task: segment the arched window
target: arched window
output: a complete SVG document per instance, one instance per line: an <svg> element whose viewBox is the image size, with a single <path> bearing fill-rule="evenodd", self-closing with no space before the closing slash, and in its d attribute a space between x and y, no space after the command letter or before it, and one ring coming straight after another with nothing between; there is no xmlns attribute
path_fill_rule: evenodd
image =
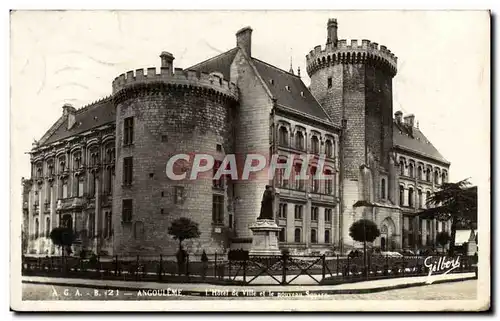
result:
<svg viewBox="0 0 500 321"><path fill-rule="evenodd" d="M446 179L446 174L444 171L442 174L442 183L446 183L447 182Z"/></svg>
<svg viewBox="0 0 500 321"><path fill-rule="evenodd" d="M328 229L326 229L324 233L324 237L325 243L329 243L331 242L330 237L330 230Z"/></svg>
<svg viewBox="0 0 500 321"><path fill-rule="evenodd" d="M280 231L279 232L279 242L285 242L286 240L286 227L282 227Z"/></svg>
<svg viewBox="0 0 500 321"><path fill-rule="evenodd" d="M418 174L418 179L423 179L423 178L422 174L423 176L422 167L420 166L418 166L418 172L417 176Z"/></svg>
<svg viewBox="0 0 500 321"><path fill-rule="evenodd" d="M333 148L332 141L328 139L325 144L325 151L326 157L330 157L329 158L333 157Z"/></svg>
<svg viewBox="0 0 500 321"><path fill-rule="evenodd" d="M413 188L410 187L408 190L408 205L409 207L413 207L413 192L414 192Z"/></svg>
<svg viewBox="0 0 500 321"><path fill-rule="evenodd" d="M414 166L411 162L409 165L409 175L412 179L414 176Z"/></svg>
<svg viewBox="0 0 500 321"><path fill-rule="evenodd" d="M286 160L282 158L279 158L277 162L278 164L282 164L279 166L281 167L276 169L277 181L277 185L280 187L288 187L288 177L285 176L286 170L286 168L282 168L282 165L286 163Z"/></svg>
<svg viewBox="0 0 500 321"><path fill-rule="evenodd" d="M311 243L317 243L317 233L316 229L311 229Z"/></svg>
<svg viewBox="0 0 500 321"><path fill-rule="evenodd" d="M38 239L39 237L39 222L38 218L35 218L34 231L35 239Z"/></svg>
<svg viewBox="0 0 500 321"><path fill-rule="evenodd" d="M382 178L381 181L381 199L385 199L386 197L386 182L385 178Z"/></svg>
<svg viewBox="0 0 500 321"><path fill-rule="evenodd" d="M304 150L305 146L304 145L304 136L302 132L301 131L297 131L295 135L295 144L296 149L300 150Z"/></svg>
<svg viewBox="0 0 500 321"><path fill-rule="evenodd" d="M418 189L417 195L418 197L418 202L419 208L423 208L423 201L422 190Z"/></svg>
<svg viewBox="0 0 500 321"><path fill-rule="evenodd" d="M404 204L404 187L402 186L400 186L399 197L400 202L400 206L403 206Z"/></svg>
<svg viewBox="0 0 500 321"><path fill-rule="evenodd" d="M426 194L426 198L427 208L431 207L430 206L430 204L428 204L429 200L431 196L431 195L430 191L427 191Z"/></svg>
<svg viewBox="0 0 500 321"><path fill-rule="evenodd" d="M404 164L403 160L400 160L400 164L399 162L400 168L400 176L404 176Z"/></svg>
<svg viewBox="0 0 500 321"><path fill-rule="evenodd" d="M311 141L311 152L315 154L319 154L319 140L317 136L312 136Z"/></svg>
<svg viewBox="0 0 500 321"><path fill-rule="evenodd" d="M46 218L45 227L45 236L46 238L50 238L50 218L48 217Z"/></svg>
<svg viewBox="0 0 500 321"><path fill-rule="evenodd" d="M429 182L431 181L431 172L429 168L427 168L426 173L426 181Z"/></svg>
<svg viewBox="0 0 500 321"><path fill-rule="evenodd" d="M279 142L280 146L288 147L288 131L286 127L282 126L279 129Z"/></svg>
<svg viewBox="0 0 500 321"><path fill-rule="evenodd" d="M439 184L439 175L438 171L435 171L434 176L434 184Z"/></svg>
<svg viewBox="0 0 500 321"><path fill-rule="evenodd" d="M300 228L296 228L294 232L294 239L295 243L300 243L301 241L301 230Z"/></svg>

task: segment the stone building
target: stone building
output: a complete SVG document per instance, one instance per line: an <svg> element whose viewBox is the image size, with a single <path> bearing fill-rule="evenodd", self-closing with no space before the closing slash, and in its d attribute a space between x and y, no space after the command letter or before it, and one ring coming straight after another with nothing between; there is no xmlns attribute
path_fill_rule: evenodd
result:
<svg viewBox="0 0 500 321"><path fill-rule="evenodd" d="M65 105L61 116L31 150L32 171L25 197L28 214L24 228L31 236L27 251L31 254L57 254L47 237L53 227L63 225L73 228L78 236L74 252L84 249L102 255L154 255L174 253L177 245L166 232L173 219L184 216L197 222L202 233L200 238L186 243L192 253L224 251L230 248L249 248L252 236L248 226L258 218L265 185L272 184L277 191L275 220L282 229L279 235L280 247L287 248L293 253L344 253L358 245L349 236L349 228L355 220L365 217L376 222L383 234L373 244L387 250L429 244L429 239L416 237L429 226L412 218L424 196L407 204L408 194L411 199L433 191L447 175L449 165L413 124L413 117L401 123L401 113L393 119L392 96L392 79L396 74L397 58L385 47L366 40L349 42L337 38L337 20L329 19L327 26L326 47L317 46L305 57L311 82L309 89L301 79L300 70L282 70L252 56L252 28L246 27L237 32L235 48L186 69L174 68L174 56L166 51L161 54L161 66L127 72L114 79L111 96L79 109ZM172 181L166 176L165 167L170 157L180 153L201 153L213 155L218 169L226 155L234 154L241 165L248 154L279 155L279 163L291 165L292 176L282 168L277 169L274 179L270 180L265 170L254 174L249 180L213 179L211 175L193 180ZM330 179L296 179L294 173L315 173L319 167L313 162L306 165L299 157L304 154L322 156L324 173L330 175ZM428 169L439 178L428 181L409 173L409 164L425 173ZM188 164L178 164L178 171L189 171Z"/></svg>

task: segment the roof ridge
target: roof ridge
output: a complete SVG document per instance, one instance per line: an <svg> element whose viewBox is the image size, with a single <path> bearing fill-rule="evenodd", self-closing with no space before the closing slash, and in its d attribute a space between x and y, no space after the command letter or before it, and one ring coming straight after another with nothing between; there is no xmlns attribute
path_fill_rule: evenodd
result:
<svg viewBox="0 0 500 321"><path fill-rule="evenodd" d="M77 113L81 113L86 111L92 107L96 106L98 104L112 99L112 95L108 95L106 96L88 104L83 106L76 111Z"/></svg>
<svg viewBox="0 0 500 321"><path fill-rule="evenodd" d="M250 58L258 61L271 67L287 74L295 77L299 79L302 79L299 76L289 72L271 64L257 58L254 57Z"/></svg>
<svg viewBox="0 0 500 321"><path fill-rule="evenodd" d="M198 66L203 64L220 57L221 56L230 52L238 49L238 47L234 47L234 48L228 50L217 55L200 62L187 68L184 69L187 70L188 70L192 68L198 67Z"/></svg>

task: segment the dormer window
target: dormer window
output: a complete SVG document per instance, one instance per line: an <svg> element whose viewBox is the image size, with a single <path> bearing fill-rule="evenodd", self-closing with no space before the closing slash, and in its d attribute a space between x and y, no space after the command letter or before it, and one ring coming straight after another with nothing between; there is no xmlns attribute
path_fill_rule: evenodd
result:
<svg viewBox="0 0 500 321"><path fill-rule="evenodd" d="M290 91L290 86L286 85L288 86L285 86L285 89L290 92L291 90Z"/></svg>
<svg viewBox="0 0 500 321"><path fill-rule="evenodd" d="M275 80L271 79L269 81L271 85L274 85L274 81Z"/></svg>
<svg viewBox="0 0 500 321"><path fill-rule="evenodd" d="M304 92L302 90L301 93L300 93L302 97L305 97Z"/></svg>

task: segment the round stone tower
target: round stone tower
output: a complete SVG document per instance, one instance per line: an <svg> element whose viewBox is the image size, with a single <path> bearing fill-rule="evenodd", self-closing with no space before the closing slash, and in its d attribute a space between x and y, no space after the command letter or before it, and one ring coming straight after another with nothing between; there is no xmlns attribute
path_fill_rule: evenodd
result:
<svg viewBox="0 0 500 321"><path fill-rule="evenodd" d="M197 253L204 249L212 251L227 246L224 233L228 224L228 217L212 218L213 203L226 209L231 187L225 184L214 187L211 171L205 175L200 174L196 180L190 180L190 163L193 159L193 154L208 154L220 159L233 151L232 116L238 99L236 86L221 78L219 74L209 74L173 68L174 56L164 51L161 55L161 67L158 73L157 68L139 69L118 76L113 82L113 98L116 109L116 174L113 197L114 253L118 255L173 255L178 245L167 232L172 220L181 217L187 217L199 224L201 238L184 242L190 253ZM190 160L175 161L174 174L187 173L186 179L172 180L167 175L167 163L171 157L180 154L188 154Z"/></svg>
<svg viewBox="0 0 500 321"><path fill-rule="evenodd" d="M378 202L380 195L380 182L382 178L389 179L388 197L394 201L395 178L391 174L392 169L390 156L393 145L392 96L392 80L397 71L397 58L387 47L368 40L351 40L349 44L346 40L339 40L337 36L337 19L329 19L327 25L326 47L316 46L306 57L308 74L311 79L310 90L326 111L337 126L343 127L341 169L344 218L353 211L353 206L357 201ZM346 235L350 223L344 222L342 227Z"/></svg>

